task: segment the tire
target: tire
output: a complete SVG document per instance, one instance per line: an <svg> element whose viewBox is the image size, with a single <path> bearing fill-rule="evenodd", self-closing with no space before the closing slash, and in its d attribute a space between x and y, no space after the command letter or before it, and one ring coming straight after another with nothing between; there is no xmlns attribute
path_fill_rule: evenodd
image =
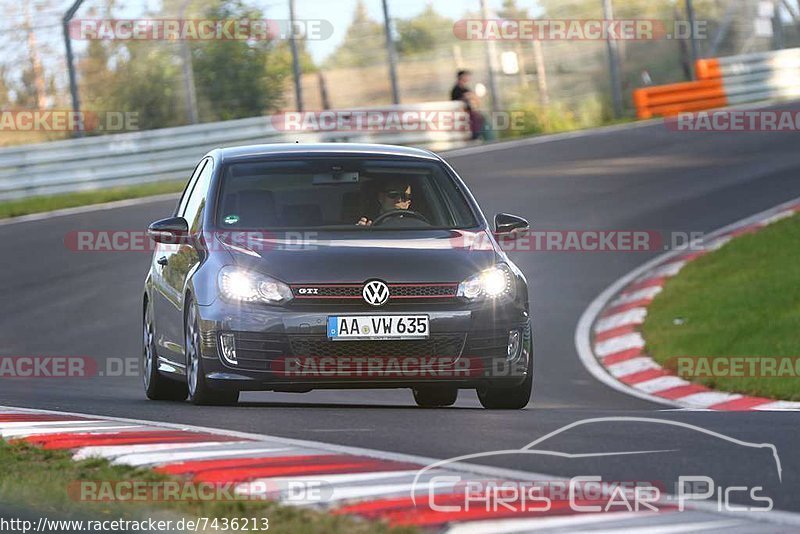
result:
<svg viewBox="0 0 800 534"><path fill-rule="evenodd" d="M453 387L431 386L412 388L414 399L417 405L424 408L446 407L452 405L456 402L458 395L458 389Z"/></svg>
<svg viewBox="0 0 800 534"><path fill-rule="evenodd" d="M187 398L188 392L186 384L169 379L160 374L158 370L157 353L155 343L155 331L149 302L145 302L145 308L143 314L143 332L142 355L143 380L146 397L151 400L159 400L182 401Z"/></svg>
<svg viewBox="0 0 800 534"><path fill-rule="evenodd" d="M533 358L531 353L529 360L527 376L524 382L517 386L509 388L489 387L485 387L477 388L477 392L481 405L487 409L520 410L524 408L529 404L531 398L533 382Z"/></svg>
<svg viewBox="0 0 800 534"><path fill-rule="evenodd" d="M238 403L239 391L225 391L212 389L206 382L203 361L200 350L200 335L197 317L197 312L192 301L187 299L187 310L185 314L185 353L187 385L189 401L196 405L231 405Z"/></svg>

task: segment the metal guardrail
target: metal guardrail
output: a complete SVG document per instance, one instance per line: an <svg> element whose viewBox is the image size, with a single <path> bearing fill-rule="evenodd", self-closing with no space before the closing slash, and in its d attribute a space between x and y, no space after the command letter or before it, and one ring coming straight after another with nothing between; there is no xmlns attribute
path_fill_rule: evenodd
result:
<svg viewBox="0 0 800 534"><path fill-rule="evenodd" d="M673 116L679 113L705 110L725 106L745 104L776 99L800 98L800 47L769 52L719 58L701 59L696 62L697 81L649 87L635 90L633 95L638 117L644 119L656 116Z"/></svg>
<svg viewBox="0 0 800 534"><path fill-rule="evenodd" d="M72 192L187 178L191 170L203 154L214 148L239 145L284 142L367 142L421 146L437 151L464 146L469 142L470 133L462 129L440 130L423 127L382 130L378 129L325 131L310 129L299 132L289 132L274 126L281 120L269 116L220 122L35 144L0 149L0 200ZM449 101L335 111L341 117L350 112L424 112L465 113L460 102Z"/></svg>

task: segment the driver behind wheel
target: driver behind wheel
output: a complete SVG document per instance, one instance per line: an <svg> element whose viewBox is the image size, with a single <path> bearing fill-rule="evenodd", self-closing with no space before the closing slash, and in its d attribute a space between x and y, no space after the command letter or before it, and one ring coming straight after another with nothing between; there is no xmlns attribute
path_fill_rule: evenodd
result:
<svg viewBox="0 0 800 534"><path fill-rule="evenodd" d="M409 210L411 205L412 197L412 189L409 182L398 180L387 182L378 191L376 200L379 206L379 210L377 216L393 211L400 210ZM363 216L355 223L360 226L371 226L373 223L373 219Z"/></svg>

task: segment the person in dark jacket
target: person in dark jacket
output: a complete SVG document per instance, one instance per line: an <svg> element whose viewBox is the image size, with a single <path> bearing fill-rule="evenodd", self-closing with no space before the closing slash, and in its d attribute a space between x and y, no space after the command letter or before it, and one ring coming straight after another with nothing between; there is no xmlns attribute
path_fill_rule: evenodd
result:
<svg viewBox="0 0 800 534"><path fill-rule="evenodd" d="M471 72L467 70L459 70L457 73L457 79L456 83L451 91L451 100L456 101L462 101L469 116L469 121L472 139L477 139L482 136L484 118L478 109L480 105L478 97L472 90L469 85L471 77Z"/></svg>

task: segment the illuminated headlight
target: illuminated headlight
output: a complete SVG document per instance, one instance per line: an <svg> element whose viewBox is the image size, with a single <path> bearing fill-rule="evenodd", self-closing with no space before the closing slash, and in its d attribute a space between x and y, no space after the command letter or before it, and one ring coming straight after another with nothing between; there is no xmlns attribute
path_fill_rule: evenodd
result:
<svg viewBox="0 0 800 534"><path fill-rule="evenodd" d="M218 280L220 290L223 296L230 300L245 302L253 302L271 304L278 304L286 302L292 298L291 289L285 284L268 276L251 271L247 271L231 266L227 266L220 271Z"/></svg>
<svg viewBox="0 0 800 534"><path fill-rule="evenodd" d="M500 263L473 276L464 281L459 286L457 295L472 300L483 298L494 299L502 297L507 297L514 298L515 292L514 276L509 267L505 263Z"/></svg>

